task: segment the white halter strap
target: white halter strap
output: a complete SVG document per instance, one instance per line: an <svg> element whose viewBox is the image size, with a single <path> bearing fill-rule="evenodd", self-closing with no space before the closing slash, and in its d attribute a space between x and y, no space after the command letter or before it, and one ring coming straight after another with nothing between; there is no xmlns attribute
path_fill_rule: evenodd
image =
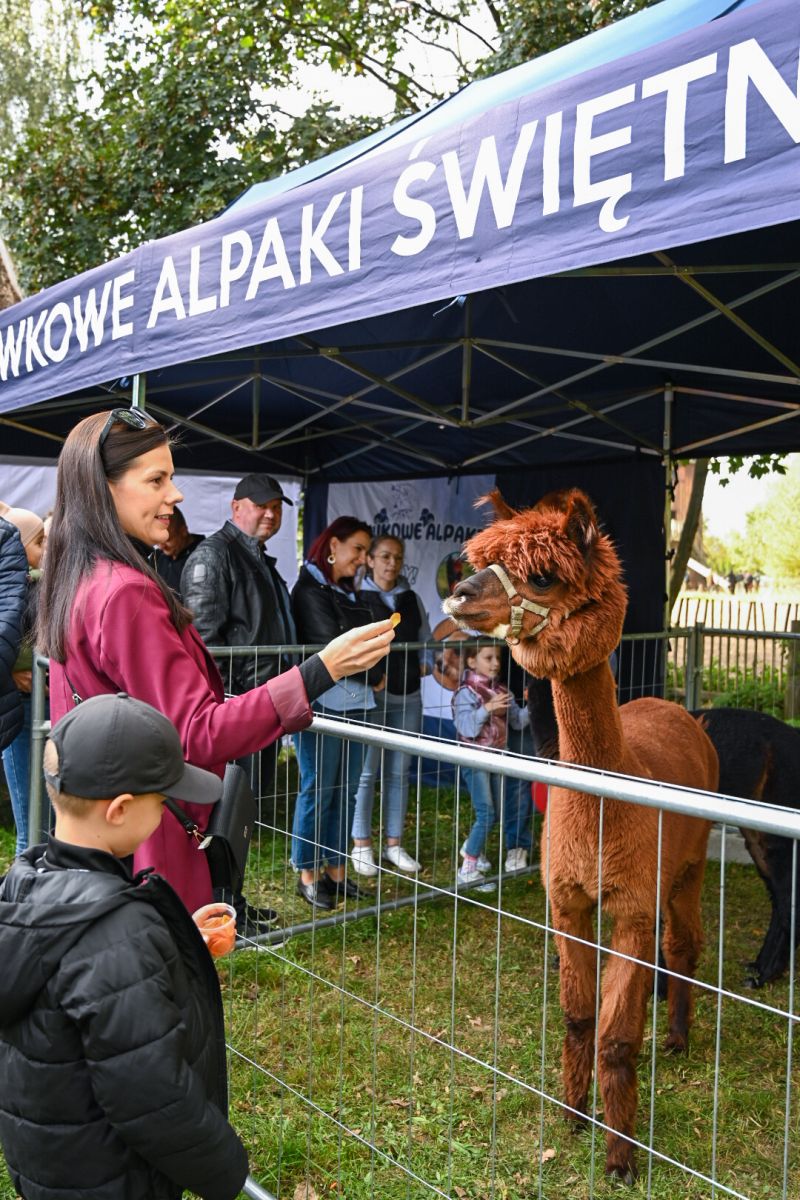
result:
<svg viewBox="0 0 800 1200"><path fill-rule="evenodd" d="M505 640L511 644L519 644L524 612L527 611L543 618L529 633L529 637L535 635L548 625L550 608L536 603L521 596L512 583L503 567L496 563L489 563L488 568L497 576L509 598L510 608L510 634Z"/></svg>

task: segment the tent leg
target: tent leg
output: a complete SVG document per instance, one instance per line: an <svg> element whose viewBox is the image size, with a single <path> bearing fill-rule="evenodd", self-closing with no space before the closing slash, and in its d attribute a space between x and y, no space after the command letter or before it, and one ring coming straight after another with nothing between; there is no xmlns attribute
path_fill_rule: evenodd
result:
<svg viewBox="0 0 800 1200"><path fill-rule="evenodd" d="M672 472L672 426L674 395L673 384L667 383L664 389L664 418L662 447L665 473L665 499L664 522L665 556L664 609L663 627L665 634L670 629L671 615L669 600L670 592L670 579L672 560L671 536L672 510L674 495Z"/></svg>
<svg viewBox="0 0 800 1200"><path fill-rule="evenodd" d="M132 389L132 407L144 410L146 406L145 402L146 394L146 374L137 374L133 376Z"/></svg>
<svg viewBox="0 0 800 1200"><path fill-rule="evenodd" d="M252 429L251 444L254 449L258 447L260 436L259 428L262 378L260 371L260 364L257 360L255 368L256 373L253 379L252 395L251 400L252 422Z"/></svg>

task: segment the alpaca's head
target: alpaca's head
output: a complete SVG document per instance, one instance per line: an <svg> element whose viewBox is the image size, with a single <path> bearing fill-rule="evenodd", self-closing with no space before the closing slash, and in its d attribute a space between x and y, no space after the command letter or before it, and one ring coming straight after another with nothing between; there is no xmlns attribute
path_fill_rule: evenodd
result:
<svg viewBox="0 0 800 1200"><path fill-rule="evenodd" d="M498 518L466 543L465 552L476 573L459 584L443 607L463 627L509 638L514 659L534 676L563 679L585 671L607 659L620 640L627 600L618 557L610 539L600 531L595 511L588 497L576 488L548 494L533 508L517 511L507 506L497 490L483 499L493 504ZM511 606L522 597L545 612L524 611L517 643L511 636ZM489 564L500 565L516 598L510 599L505 586Z"/></svg>

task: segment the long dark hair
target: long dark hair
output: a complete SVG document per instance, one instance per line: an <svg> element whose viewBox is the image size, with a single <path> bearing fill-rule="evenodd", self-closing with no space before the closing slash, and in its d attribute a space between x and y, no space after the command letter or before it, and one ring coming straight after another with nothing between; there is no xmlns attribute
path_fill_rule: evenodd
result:
<svg viewBox="0 0 800 1200"><path fill-rule="evenodd" d="M106 410L83 419L69 434L59 456L55 503L40 587L36 644L40 651L59 662L65 661L67 640L78 590L100 559L123 563L141 572L160 589L172 620L179 632L191 623L191 613L177 599L173 592L148 564L122 529L108 484L119 480L136 458L170 442L165 429L155 421L140 430L116 421L101 447L98 440L110 414Z"/></svg>
<svg viewBox="0 0 800 1200"><path fill-rule="evenodd" d="M342 516L334 520L317 537L310 546L306 555L306 561L314 563L319 569L329 583L333 583L333 578L330 565L327 560L330 554L331 541L334 537L339 541L345 541L358 532L364 532L371 538L372 532L368 524L352 516ZM348 580L341 579L338 584L348 589ZM352 590L352 581L349 581L349 590Z"/></svg>

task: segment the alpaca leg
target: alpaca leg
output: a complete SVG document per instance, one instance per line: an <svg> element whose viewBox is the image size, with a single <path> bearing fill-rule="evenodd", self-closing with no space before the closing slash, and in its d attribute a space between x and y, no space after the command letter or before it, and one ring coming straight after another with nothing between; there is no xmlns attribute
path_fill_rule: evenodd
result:
<svg viewBox="0 0 800 1200"><path fill-rule="evenodd" d="M790 839L781 838L775 835L761 835L764 848L763 869L759 869L768 891L772 908L769 928L754 964L754 985L760 987L783 974L789 965L792 933L792 904L793 844ZM795 945L800 939L800 909L795 918ZM796 880L798 897L800 901L800 859L799 855Z"/></svg>
<svg viewBox="0 0 800 1200"><path fill-rule="evenodd" d="M560 912L551 907L554 926L559 932L568 933L571 937L557 937L560 959L560 997L565 1026L565 1035L562 1053L562 1069L567 1121L579 1126L583 1123L587 1109L587 1101L593 1065L596 1010L596 952L593 945L594 935L591 918L592 902L585 896L583 908Z"/></svg>
<svg viewBox="0 0 800 1200"><path fill-rule="evenodd" d="M667 903L663 944L663 950L668 970L682 976L693 977L703 944L700 904L700 896L705 866L705 861L688 865ZM665 1050L683 1052L688 1048L688 1037L693 1017L693 989L688 981L670 974L668 985L668 1009L669 1031L664 1044Z"/></svg>
<svg viewBox="0 0 800 1200"><path fill-rule="evenodd" d="M604 1106L604 1120L609 1129L607 1141L606 1173L632 1183L636 1176L635 1153L631 1140L634 1136L638 1097L637 1078L637 1061L642 1041L647 1003L651 986L651 970L632 962L630 958L653 964L656 944L652 914L636 914L636 917L617 916L610 947L618 953L610 957L603 976L603 991L598 1034L598 1080Z"/></svg>

